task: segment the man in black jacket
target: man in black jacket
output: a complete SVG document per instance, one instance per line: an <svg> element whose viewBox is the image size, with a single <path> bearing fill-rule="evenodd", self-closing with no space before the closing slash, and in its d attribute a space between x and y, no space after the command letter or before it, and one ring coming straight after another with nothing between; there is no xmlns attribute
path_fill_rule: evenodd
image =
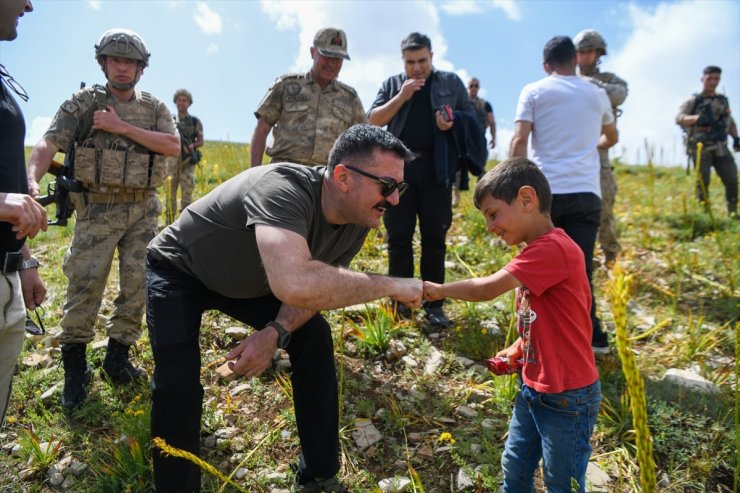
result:
<svg viewBox="0 0 740 493"><path fill-rule="evenodd" d="M464 161L482 169L486 159L465 160L457 136L463 134L453 131L463 114L475 115L475 108L469 100L464 84L455 73L434 70L432 63L431 40L425 35L415 32L408 35L401 44L405 72L388 78L381 87L368 115L369 123L385 127L415 153L416 159L405 166L404 177L409 186L408 191L401 197L399 205L385 212L384 220L388 235L389 263L389 275L399 277L414 277L414 267L412 242L418 215L421 237L421 251L420 270L422 279L439 283L444 282L445 239L452 220L451 185L458 170ZM443 310L442 300L425 304L426 317L433 326L449 327L450 322ZM483 140L483 132L479 129L469 134ZM397 306L401 315L407 316L411 314L402 306ZM472 125L479 125L474 118L464 119ZM485 153L485 141L481 145Z"/></svg>

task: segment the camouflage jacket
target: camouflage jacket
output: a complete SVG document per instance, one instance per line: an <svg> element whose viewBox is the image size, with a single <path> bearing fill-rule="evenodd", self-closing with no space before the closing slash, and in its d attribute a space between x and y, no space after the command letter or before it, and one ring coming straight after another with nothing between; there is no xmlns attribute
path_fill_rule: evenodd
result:
<svg viewBox="0 0 740 493"><path fill-rule="evenodd" d="M278 77L268 91L255 112L255 116L262 119L273 127L274 142L265 152L272 157L272 162L285 161L311 165L326 165L329 153L337 137L352 125L367 122L360 99L353 88L336 80L332 81L324 90L313 79L311 72L301 74L288 74Z"/></svg>
<svg viewBox="0 0 740 493"><path fill-rule="evenodd" d="M151 151L139 144L123 136L101 131L91 131L84 139L76 145L75 178L82 182L90 191L99 192L157 187L163 176L159 176L163 168L164 156L156 155L157 175L153 178L151 170L146 169L152 164L150 159ZM122 102L106 91L104 103L112 107L122 120L137 127L173 135L177 133L172 115L166 105L149 93L136 90L131 101ZM65 152L74 141L78 124L91 107L96 106L95 95L96 89L102 91L101 86L92 86L80 90L61 105L43 137Z"/></svg>
<svg viewBox="0 0 740 493"><path fill-rule="evenodd" d="M606 91L613 109L615 109L619 106L624 103L628 94L628 85L624 80L609 72L600 72L597 66L594 71L588 74L580 74L593 83L602 88Z"/></svg>
<svg viewBox="0 0 740 493"><path fill-rule="evenodd" d="M693 115L700 115L699 121L694 125L685 127L689 143L693 145L697 142L702 142L706 144L719 143L726 143L728 133L733 123L728 98L720 93L709 96L703 93L693 95L682 104L675 121L680 124L684 116Z"/></svg>

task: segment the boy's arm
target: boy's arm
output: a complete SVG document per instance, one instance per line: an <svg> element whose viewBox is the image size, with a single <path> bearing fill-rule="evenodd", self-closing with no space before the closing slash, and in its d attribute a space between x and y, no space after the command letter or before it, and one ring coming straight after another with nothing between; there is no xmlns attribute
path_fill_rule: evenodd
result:
<svg viewBox="0 0 740 493"><path fill-rule="evenodd" d="M494 299L499 296L522 285L520 281L505 269L501 269L492 275L480 278L473 278L454 282L446 284L438 284L426 281L424 283L424 299L428 301L433 301L449 297L450 298L459 299L467 301L485 301Z"/></svg>

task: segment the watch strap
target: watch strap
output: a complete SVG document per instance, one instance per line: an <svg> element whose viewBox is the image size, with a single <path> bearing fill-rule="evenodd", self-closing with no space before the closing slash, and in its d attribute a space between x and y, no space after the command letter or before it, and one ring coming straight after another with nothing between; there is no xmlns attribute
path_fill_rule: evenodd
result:
<svg viewBox="0 0 740 493"><path fill-rule="evenodd" d="M278 335L278 347L281 349L285 349L289 343L291 334L283 325L276 321L271 321L266 324L265 328L269 327L273 327L277 331Z"/></svg>
<svg viewBox="0 0 740 493"><path fill-rule="evenodd" d="M25 270L34 268L38 268L40 265L39 261L35 258L32 257L32 258L25 260L22 261L18 269L19 270Z"/></svg>

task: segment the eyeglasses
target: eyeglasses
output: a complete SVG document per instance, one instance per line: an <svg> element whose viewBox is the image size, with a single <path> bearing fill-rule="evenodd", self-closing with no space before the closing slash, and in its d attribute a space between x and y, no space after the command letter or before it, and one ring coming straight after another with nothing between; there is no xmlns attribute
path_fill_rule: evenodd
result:
<svg viewBox="0 0 740 493"><path fill-rule="evenodd" d="M25 102L29 101L29 96L23 87L9 74L4 66L0 63L0 80L4 83L17 95Z"/></svg>
<svg viewBox="0 0 740 493"><path fill-rule="evenodd" d="M373 179L382 184L381 195L388 198L396 189L400 196L408 189L408 184L404 182L398 182L394 179L389 177L379 177L370 173L349 165L344 165L346 168L366 177Z"/></svg>
<svg viewBox="0 0 740 493"><path fill-rule="evenodd" d="M468 88L479 88L479 84L469 84Z"/></svg>
<svg viewBox="0 0 740 493"><path fill-rule="evenodd" d="M37 336L43 335L46 333L45 328L43 323L43 319L45 312L42 307L38 307L34 309L34 312L38 321L35 322L27 310L26 316L25 331L32 335Z"/></svg>

